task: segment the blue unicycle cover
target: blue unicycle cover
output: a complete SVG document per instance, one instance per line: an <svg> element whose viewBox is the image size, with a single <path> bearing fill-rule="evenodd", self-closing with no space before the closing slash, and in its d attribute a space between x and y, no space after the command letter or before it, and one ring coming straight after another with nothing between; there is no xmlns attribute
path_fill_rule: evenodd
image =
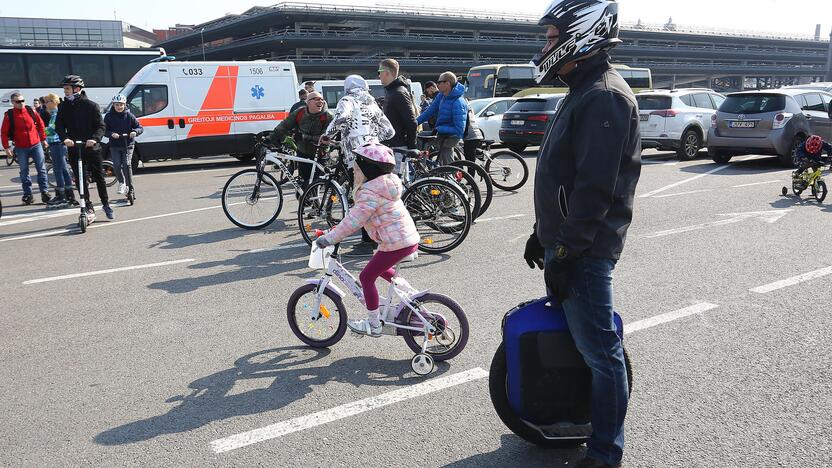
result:
<svg viewBox="0 0 832 468"><path fill-rule="evenodd" d="M587 424L590 420L591 373L577 349L570 334L563 310L557 302L547 297L518 305L506 314L503 321L503 338L507 365L506 388L509 404L519 417L534 424L549 425L562 423ZM614 319L619 336L623 336L623 325L620 317L616 312Z"/></svg>

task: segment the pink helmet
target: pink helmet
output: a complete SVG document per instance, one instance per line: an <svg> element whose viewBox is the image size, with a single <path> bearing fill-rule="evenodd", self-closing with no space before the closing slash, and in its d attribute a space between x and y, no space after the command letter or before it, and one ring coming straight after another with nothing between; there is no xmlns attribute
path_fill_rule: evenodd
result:
<svg viewBox="0 0 832 468"><path fill-rule="evenodd" d="M392 150L386 146L379 144L368 144L354 149L353 151L357 156L362 157L370 161L382 164L386 164L395 165L396 161Z"/></svg>

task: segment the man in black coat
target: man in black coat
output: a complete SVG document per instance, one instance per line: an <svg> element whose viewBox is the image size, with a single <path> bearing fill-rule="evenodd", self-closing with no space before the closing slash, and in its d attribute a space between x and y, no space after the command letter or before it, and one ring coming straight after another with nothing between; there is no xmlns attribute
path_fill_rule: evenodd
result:
<svg viewBox="0 0 832 468"><path fill-rule="evenodd" d="M114 214L110 205L102 165L103 161L100 142L105 132L105 126L100 108L97 103L88 99L83 90L84 82L82 78L76 75L70 75L65 77L62 83L66 99L59 105L55 123L55 130L69 150L70 163L76 179L84 185L84 198L88 212L94 212L93 207L89 199L89 189L86 177L78 172L78 159L82 158L84 170L89 172L96 183L105 214L108 219L114 219ZM75 141L84 141L83 148L76 147Z"/></svg>
<svg viewBox="0 0 832 468"><path fill-rule="evenodd" d="M395 135L389 140L382 143L392 148L401 148L416 149L416 109L408 80L399 76L399 63L393 59L386 59L380 63L378 70L379 78L386 91L384 102L383 111L395 130Z"/></svg>

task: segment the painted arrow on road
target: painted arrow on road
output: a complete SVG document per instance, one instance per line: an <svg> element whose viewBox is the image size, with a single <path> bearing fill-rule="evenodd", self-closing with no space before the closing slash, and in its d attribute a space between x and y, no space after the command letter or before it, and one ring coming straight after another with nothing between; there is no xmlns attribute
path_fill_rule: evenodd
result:
<svg viewBox="0 0 832 468"><path fill-rule="evenodd" d="M714 227L729 225L752 219L758 219L770 224L775 223L787 214L793 210L784 209L782 210L776 210L736 213L719 214L718 216L722 216L727 218L716 221L678 228L661 231L641 236L644 239L648 239L661 237L693 231Z"/></svg>

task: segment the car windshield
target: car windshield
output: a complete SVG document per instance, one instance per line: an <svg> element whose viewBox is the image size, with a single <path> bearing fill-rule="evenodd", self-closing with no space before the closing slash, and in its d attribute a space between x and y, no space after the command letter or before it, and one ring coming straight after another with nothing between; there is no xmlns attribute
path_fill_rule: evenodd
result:
<svg viewBox="0 0 832 468"><path fill-rule="evenodd" d="M736 114L756 114L761 113L776 112L784 109L786 103L784 95L778 94L751 94L749 95L732 95L728 96L719 109L720 112Z"/></svg>
<svg viewBox="0 0 832 468"><path fill-rule="evenodd" d="M665 110L670 108L672 104L672 98L668 96L656 95L636 95L639 110Z"/></svg>
<svg viewBox="0 0 832 468"><path fill-rule="evenodd" d="M476 116L483 109L493 101L487 100L475 100L470 103L472 110Z"/></svg>

